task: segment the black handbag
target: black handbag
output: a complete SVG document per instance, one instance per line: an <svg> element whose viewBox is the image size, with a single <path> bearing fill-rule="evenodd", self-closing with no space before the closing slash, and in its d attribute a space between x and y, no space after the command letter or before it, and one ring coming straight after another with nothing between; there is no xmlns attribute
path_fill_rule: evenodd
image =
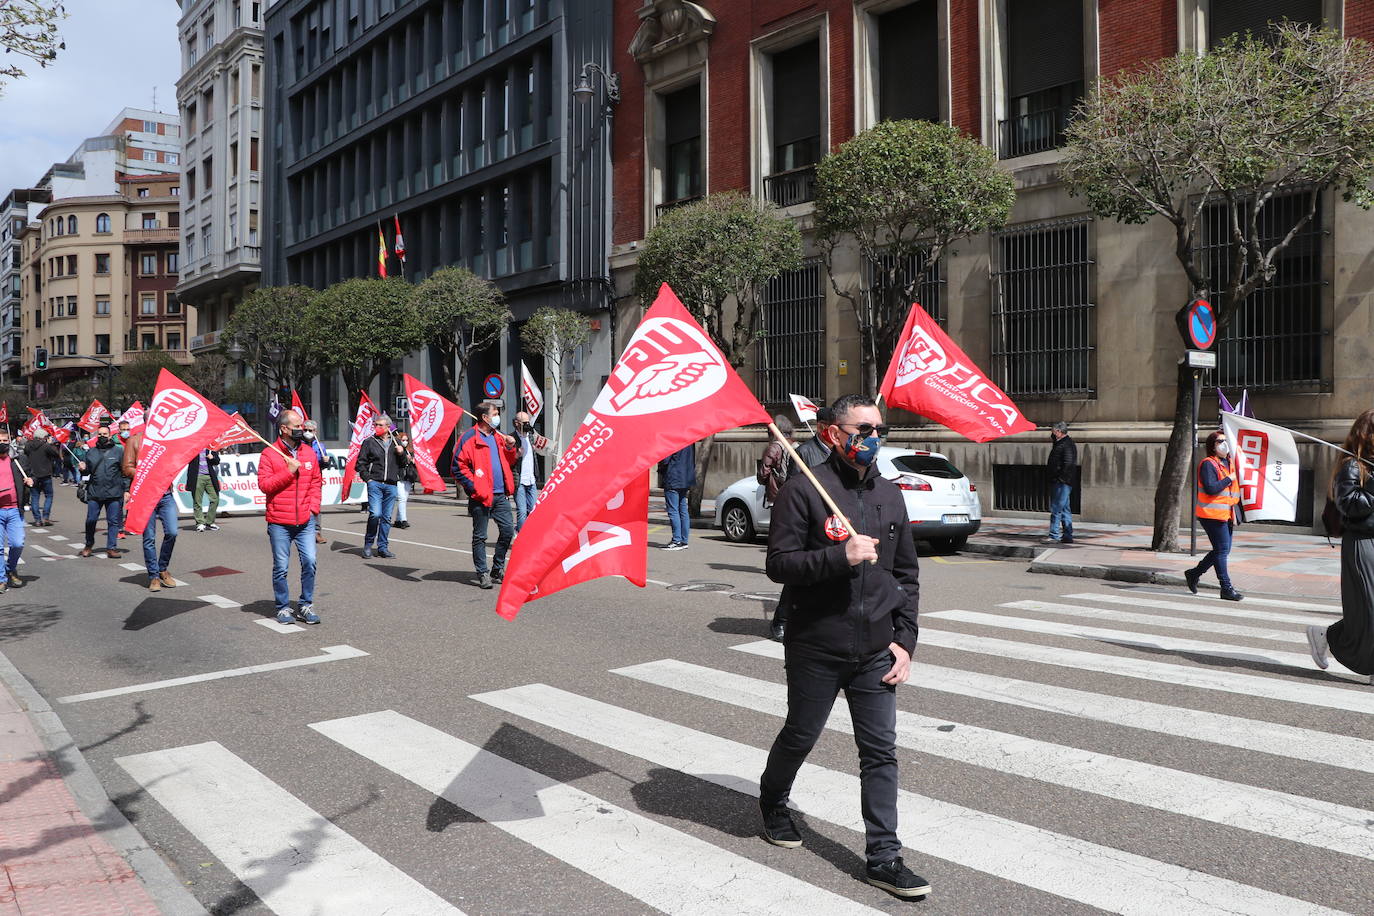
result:
<svg viewBox="0 0 1374 916"><path fill-rule="evenodd" d="M1328 497L1322 512L1322 520L1324 529L1328 538L1340 538L1343 533L1343 519L1333 498Z"/></svg>
<svg viewBox="0 0 1374 916"><path fill-rule="evenodd" d="M89 498L88 487L88 481L83 479L77 485L76 492L76 496L79 501L84 504L88 502Z"/></svg>

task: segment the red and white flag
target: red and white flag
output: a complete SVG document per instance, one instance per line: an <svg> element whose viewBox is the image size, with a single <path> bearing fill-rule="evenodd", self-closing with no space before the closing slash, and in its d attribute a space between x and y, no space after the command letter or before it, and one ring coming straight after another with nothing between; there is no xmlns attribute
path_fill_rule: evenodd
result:
<svg viewBox="0 0 1374 916"><path fill-rule="evenodd" d="M135 401L119 418L119 422L128 422L130 426L130 435L142 433L146 420L145 411L140 401Z"/></svg>
<svg viewBox="0 0 1374 916"><path fill-rule="evenodd" d="M1008 396L983 373L918 304L913 304L880 390L880 395L890 406L906 409L932 419L976 442L983 442L1011 434L1035 430L1035 424L1026 418Z"/></svg>
<svg viewBox="0 0 1374 916"><path fill-rule="evenodd" d="M71 441L73 429L70 423L62 428L58 429L52 430L51 434L55 441L61 445L65 446Z"/></svg>
<svg viewBox="0 0 1374 916"><path fill-rule="evenodd" d="M41 428L47 431L51 435L55 435L57 429L43 411L28 406L30 419L21 426L20 434L32 436L37 429Z"/></svg>
<svg viewBox="0 0 1374 916"><path fill-rule="evenodd" d="M530 416L531 424L539 416L544 405L544 399L541 391L533 376L523 361L521 361L522 397L524 409Z"/></svg>
<svg viewBox="0 0 1374 916"><path fill-rule="evenodd" d="M77 426L89 433L97 429L101 421L109 417L109 411L97 400L93 400L81 418L77 422Z"/></svg>
<svg viewBox="0 0 1374 916"><path fill-rule="evenodd" d="M446 399L408 373L404 377L409 408L410 437L420 482L426 494L446 491L446 485L436 467L436 459L454 428L461 418L462 412L458 405Z"/></svg>
<svg viewBox="0 0 1374 916"><path fill-rule="evenodd" d="M302 423L308 421L309 417L296 390L292 389L291 395L292 405L292 410L296 412L300 416Z"/></svg>
<svg viewBox="0 0 1374 916"><path fill-rule="evenodd" d="M148 409L135 473L130 487L124 527L132 534L142 533L156 505L191 459L233 425L233 419L166 369L161 369L153 398Z"/></svg>
<svg viewBox="0 0 1374 916"><path fill-rule="evenodd" d="M233 424L207 447L214 450L222 450L232 446L262 440L259 435L237 411L229 416Z"/></svg>
<svg viewBox="0 0 1374 916"><path fill-rule="evenodd" d="M1299 493L1300 461L1293 433L1284 427L1243 416L1238 412L1222 412L1222 426L1232 445L1241 491L1241 507L1245 521L1277 520L1291 522L1296 519Z"/></svg>
<svg viewBox="0 0 1374 916"><path fill-rule="evenodd" d="M374 418L378 415L376 407L365 392L360 392L360 399L356 416L351 431L349 449L343 476L340 497L341 503L348 499L355 474L356 461L363 443L372 434Z"/></svg>
<svg viewBox="0 0 1374 916"><path fill-rule="evenodd" d="M7 401L0 405L0 424L8 424L9 421Z"/></svg>
<svg viewBox="0 0 1374 916"><path fill-rule="evenodd" d="M392 249L404 268L406 258L406 250L398 214L394 214L395 236L395 240Z"/></svg>
<svg viewBox="0 0 1374 916"><path fill-rule="evenodd" d="M807 398L796 394L789 394L794 409L800 421L808 424L816 419L818 409L817 405Z"/></svg>
<svg viewBox="0 0 1374 916"><path fill-rule="evenodd" d="M551 593L543 584L555 567L567 578L561 586L582 580L579 566L601 553L591 548L606 538L624 538L606 527L624 528L598 519L622 492L628 505L633 484L663 457L719 431L746 424L770 422L767 413L708 336L665 284L626 348L566 452L562 456L513 547L496 609L500 615L512 620L526 601ZM609 560L592 567L594 575L629 574L629 567L605 568Z"/></svg>

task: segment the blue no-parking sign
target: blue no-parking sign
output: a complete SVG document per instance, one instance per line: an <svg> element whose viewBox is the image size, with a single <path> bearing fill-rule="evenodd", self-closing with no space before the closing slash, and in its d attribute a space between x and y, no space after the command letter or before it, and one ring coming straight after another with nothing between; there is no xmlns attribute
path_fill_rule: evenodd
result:
<svg viewBox="0 0 1374 916"><path fill-rule="evenodd" d="M486 398L493 399L501 397L504 391L504 382L501 376L497 374L491 374L486 377L483 384L483 391Z"/></svg>
<svg viewBox="0 0 1374 916"><path fill-rule="evenodd" d="M1206 300L1198 299L1190 305L1187 316L1187 328L1190 339L1196 349L1204 350L1210 348L1216 338L1216 324L1215 315L1211 306Z"/></svg>

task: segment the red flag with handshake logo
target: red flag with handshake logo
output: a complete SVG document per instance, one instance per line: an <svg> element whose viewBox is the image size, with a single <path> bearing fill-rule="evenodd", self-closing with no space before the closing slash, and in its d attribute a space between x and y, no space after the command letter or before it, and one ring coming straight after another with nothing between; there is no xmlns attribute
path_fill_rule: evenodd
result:
<svg viewBox="0 0 1374 916"><path fill-rule="evenodd" d="M578 566L597 557L604 561L623 536L609 528L624 528L631 508L647 517L647 493L634 505L635 479L642 476L663 457L716 432L746 424L769 422L769 415L666 284L635 333L568 448L554 468L536 506L515 541L495 610L502 616L513 620L523 603L585 578ZM600 575L626 574L634 568L626 565L623 572L599 561ZM647 545L641 544L616 553L636 555L642 564ZM556 571L555 582L544 588L545 578ZM614 512L616 523L599 518Z"/></svg>
<svg viewBox="0 0 1374 916"><path fill-rule="evenodd" d="M410 437L420 482L426 494L446 491L446 485L436 467L436 459L461 416L461 408L407 373L404 377L409 408Z"/></svg>
<svg viewBox="0 0 1374 916"><path fill-rule="evenodd" d="M1026 418L1008 396L985 375L918 304L913 304L879 393L888 405L908 410L932 419L976 442L984 442L1011 434L1034 430L1036 425Z"/></svg>
<svg viewBox="0 0 1374 916"><path fill-rule="evenodd" d="M135 474L131 484L124 528L134 534L142 533L158 501L194 456L234 425L235 421L207 399L164 368L160 373L156 390L147 411Z"/></svg>

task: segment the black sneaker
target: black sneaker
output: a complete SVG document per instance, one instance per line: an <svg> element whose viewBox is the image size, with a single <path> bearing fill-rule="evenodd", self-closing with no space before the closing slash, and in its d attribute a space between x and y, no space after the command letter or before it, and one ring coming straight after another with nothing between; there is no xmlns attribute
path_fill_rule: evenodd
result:
<svg viewBox="0 0 1374 916"><path fill-rule="evenodd" d="M769 809L761 809L763 824L763 834L766 841L774 845L785 848L794 848L802 845L802 839L793 819L791 812L785 807L777 807Z"/></svg>
<svg viewBox="0 0 1374 916"><path fill-rule="evenodd" d="M1195 595L1198 594L1198 583L1201 575L1194 569L1189 569L1184 571L1185 582L1190 592Z"/></svg>
<svg viewBox="0 0 1374 916"><path fill-rule="evenodd" d="M500 568L493 568L490 575L493 582L503 582L504 578L504 567Z"/></svg>
<svg viewBox="0 0 1374 916"><path fill-rule="evenodd" d="M774 623L770 625L769 639L773 641L781 643L784 639L785 629L785 623Z"/></svg>
<svg viewBox="0 0 1374 916"><path fill-rule="evenodd" d="M1242 600L1244 596L1233 588L1222 589L1220 597L1225 600L1238 602Z"/></svg>
<svg viewBox="0 0 1374 916"><path fill-rule="evenodd" d="M868 866L865 877L867 882L899 897L910 898L928 895L931 889L928 881L913 872L904 865L902 858L898 857L888 862Z"/></svg>
<svg viewBox="0 0 1374 916"><path fill-rule="evenodd" d="M490 589L493 587L492 582L492 576L488 573L480 573L478 581L478 587L482 589Z"/></svg>

